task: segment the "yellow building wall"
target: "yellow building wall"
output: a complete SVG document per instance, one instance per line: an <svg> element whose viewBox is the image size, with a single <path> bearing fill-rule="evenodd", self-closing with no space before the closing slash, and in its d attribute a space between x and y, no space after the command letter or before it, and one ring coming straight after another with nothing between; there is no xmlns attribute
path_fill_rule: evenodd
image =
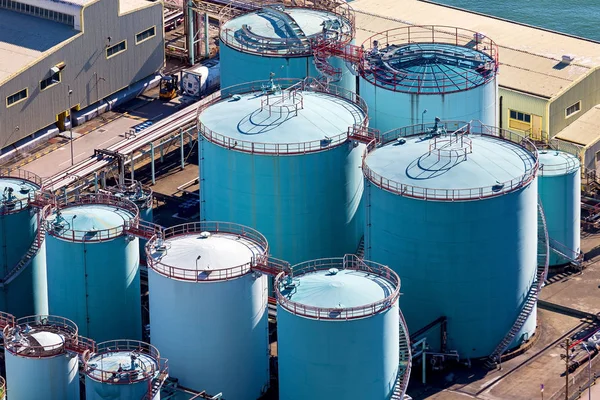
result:
<svg viewBox="0 0 600 400"><path fill-rule="evenodd" d="M547 99L501 87L499 89L500 102L499 100L501 126L505 129L509 129L526 133L531 134L537 124L539 127L540 135L545 139L548 130L547 125L548 118L547 113L547 107L549 99ZM510 110L531 115L529 123L521 121L511 120L510 115Z"/></svg>

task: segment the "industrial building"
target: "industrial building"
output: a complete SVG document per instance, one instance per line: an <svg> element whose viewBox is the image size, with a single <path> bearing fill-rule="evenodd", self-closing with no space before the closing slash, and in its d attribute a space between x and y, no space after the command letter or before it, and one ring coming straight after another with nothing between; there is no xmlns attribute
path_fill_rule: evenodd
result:
<svg viewBox="0 0 600 400"><path fill-rule="evenodd" d="M361 207L363 180L359 167L365 145L351 138L362 137L369 132L366 105L362 99L353 93L336 87L325 88L318 80L275 79L270 81L255 82L224 89L198 108L200 184L200 220L232 221L258 229L269 241L270 253L293 264L304 260L341 255L356 251L363 233L364 212Z"/></svg>
<svg viewBox="0 0 600 400"><path fill-rule="evenodd" d="M137 206L129 200L103 194L87 194L68 199L57 200L45 220L48 294L48 306L50 313L67 317L76 323L83 335L97 341L104 341L116 337L127 339L141 339L141 311L139 257L139 239L125 230L139 218Z"/></svg>
<svg viewBox="0 0 600 400"><path fill-rule="evenodd" d="M329 65L325 79L329 82L351 91L355 91L356 81L354 67L347 65L342 58L334 57L330 60L316 57L314 51L316 43L323 40L334 41L343 47L353 42L355 29L354 24L354 15L350 6L343 1L329 2L309 2L304 0L299 2L294 2L294 7L287 7L283 4L268 4L258 9L235 17L222 24L220 31L220 56L222 73L221 84L226 87L249 82L268 79L271 73L277 78L293 78L320 77L322 66Z"/></svg>
<svg viewBox="0 0 600 400"><path fill-rule="evenodd" d="M479 33L493 39L498 46L500 55L499 94L498 102L499 118L497 126L504 129L519 130L528 134L535 140L551 139L589 110L600 104L600 93L597 83L600 72L600 43L505 20L428 2L415 0L356 0L351 3L356 16L356 44L362 44L375 33L413 25L440 24L459 27ZM443 23L439 22L442 15Z"/></svg>
<svg viewBox="0 0 600 400"><path fill-rule="evenodd" d="M163 23L163 3L144 0L77 0L69 1L1 0L0 5L0 125L0 149L4 149L36 133L55 126L64 131L70 111L83 109L156 73L164 64Z"/></svg>
<svg viewBox="0 0 600 400"><path fill-rule="evenodd" d="M321 399L349 399L354 398L403 400L410 375L411 357L408 330L398 303L400 292L400 280L396 274L385 266L367 260L363 260L352 254L339 258L329 258L304 262L296 265L288 272L279 275L275 283L277 303L279 386L279 398L288 400Z"/></svg>
<svg viewBox="0 0 600 400"><path fill-rule="evenodd" d="M398 129L383 134L379 143L369 146L362 169L366 179L365 196L366 219L365 244L365 257L389 266L402 277L402 308L411 331L419 330L442 317L447 318L447 344L438 340L428 342L435 349L445 348L456 351L461 359L481 358L493 354L498 343L504 343L501 353L508 348L517 346L532 337L536 328L536 305L538 285L543 282L547 266L545 258L538 273L538 191L536 179L539 159L534 145L521 136L489 127L437 122L423 131L418 125Z"/></svg>

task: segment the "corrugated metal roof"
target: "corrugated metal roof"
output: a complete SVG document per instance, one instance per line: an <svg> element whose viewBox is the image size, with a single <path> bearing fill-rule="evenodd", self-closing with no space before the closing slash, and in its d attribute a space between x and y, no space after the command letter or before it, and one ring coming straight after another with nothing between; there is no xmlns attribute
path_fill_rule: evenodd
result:
<svg viewBox="0 0 600 400"><path fill-rule="evenodd" d="M575 120L575 121L561 131L555 138L586 146L594 143L600 139L600 104L595 106Z"/></svg>
<svg viewBox="0 0 600 400"><path fill-rule="evenodd" d="M523 25L500 19L471 13L453 8L416 0L357 0L351 3L356 13L357 36L356 43L361 44L371 36L376 33L410 24L419 25L439 25L454 26L484 33L498 44L500 65L499 84L502 86L550 98L558 93L576 80L590 72L591 68L600 66L600 43ZM570 66L559 63L565 53L575 57Z"/></svg>

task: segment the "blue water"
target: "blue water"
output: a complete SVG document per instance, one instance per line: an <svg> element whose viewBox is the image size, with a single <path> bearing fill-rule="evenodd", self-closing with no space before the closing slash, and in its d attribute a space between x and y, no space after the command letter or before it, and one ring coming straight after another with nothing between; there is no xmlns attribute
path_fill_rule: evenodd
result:
<svg viewBox="0 0 600 400"><path fill-rule="evenodd" d="M507 19L540 27L600 41L600 0L494 0L433 0L439 3L474 11Z"/></svg>

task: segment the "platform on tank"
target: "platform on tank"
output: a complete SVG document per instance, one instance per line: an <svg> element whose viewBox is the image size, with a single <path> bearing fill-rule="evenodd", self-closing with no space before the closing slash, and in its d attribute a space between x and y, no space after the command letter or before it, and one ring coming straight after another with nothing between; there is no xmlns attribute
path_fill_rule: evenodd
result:
<svg viewBox="0 0 600 400"><path fill-rule="evenodd" d="M65 239L74 238L80 240L93 240L96 236L95 232L102 231L111 234L99 236L114 237L121 235L126 221L129 221L135 217L130 211L112 206L99 204L90 204L88 205L79 205L60 209L62 230L58 231L53 231L57 236L67 238ZM57 220L57 213L55 212L47 218L48 223L52 223Z"/></svg>
<svg viewBox="0 0 600 400"><path fill-rule="evenodd" d="M114 384L135 382L149 379L158 368L158 364L155 358L148 354L132 351L115 351L113 352L108 352L96 355L91 358L87 364L88 368L86 372L90 377L96 380Z"/></svg>

